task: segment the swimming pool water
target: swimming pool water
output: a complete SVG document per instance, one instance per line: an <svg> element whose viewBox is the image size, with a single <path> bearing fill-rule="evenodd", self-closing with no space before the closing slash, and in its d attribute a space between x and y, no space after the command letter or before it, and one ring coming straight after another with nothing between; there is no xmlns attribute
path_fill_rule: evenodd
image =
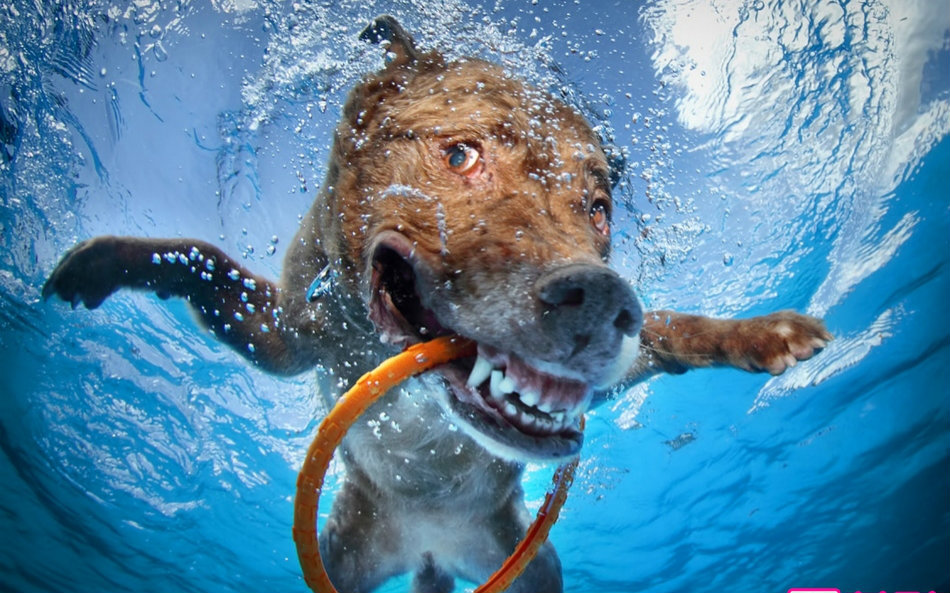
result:
<svg viewBox="0 0 950 593"><path fill-rule="evenodd" d="M361 27L378 13L394 13L424 46L499 60L537 84L560 88L605 127L628 156L612 264L634 282L645 306L740 317L789 307L823 317L837 338L820 356L775 379L726 369L655 379L609 401L590 415L579 477L551 537L561 554L567 592L787 591L791 587L826 587L849 591L950 591L950 192L950 11L925 1L707 1L472 3L223 1L173 4L10 0L0 11L0 591L305 591L290 534L295 476L323 409L311 390L313 378L276 379L251 368L196 329L185 304L122 292L93 312L41 300L40 289L61 254L78 240L99 234L201 237L245 258L252 269L276 277L284 251L321 181L331 135L346 88L381 57L355 40ZM538 505L554 468L530 466L525 484L530 502ZM408 590L403 578L387 584L385 591Z"/></svg>

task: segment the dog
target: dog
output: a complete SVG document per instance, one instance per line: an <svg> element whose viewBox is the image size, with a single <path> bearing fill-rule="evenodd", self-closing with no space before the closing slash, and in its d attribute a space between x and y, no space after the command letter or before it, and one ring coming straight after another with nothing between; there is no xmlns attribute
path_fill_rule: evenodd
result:
<svg viewBox="0 0 950 593"><path fill-rule="evenodd" d="M448 61L437 51L422 52L394 18L381 16L361 36L386 48L387 65L358 83L346 101L334 138L323 186L287 252L279 283L257 276L212 244L192 239L159 239L105 236L82 242L62 257L42 292L93 310L120 287L150 291L162 298L182 297L217 338L265 371L288 376L321 366L318 387L328 406L363 373L408 345L453 333L477 342L477 355L450 363L383 397L368 413L380 422L359 422L351 428L340 449L347 473L320 538L320 550L332 581L344 592L369 592L394 575L412 573L414 592L451 592L456 578L481 583L497 569L523 536L530 520L520 482L525 461L562 461L578 455L583 442L579 418L611 389L623 389L657 373L680 373L696 367L724 366L776 374L818 352L832 338L821 321L789 311L743 320L721 320L667 311L644 312L632 287L607 265L611 242L611 164L590 124L572 107L479 58ZM548 541L509 591L557 593L563 589L560 560Z"/></svg>

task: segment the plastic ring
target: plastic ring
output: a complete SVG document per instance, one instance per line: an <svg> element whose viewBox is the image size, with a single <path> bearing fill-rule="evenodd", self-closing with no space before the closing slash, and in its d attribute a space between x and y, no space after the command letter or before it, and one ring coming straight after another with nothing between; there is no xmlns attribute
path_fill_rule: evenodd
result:
<svg viewBox="0 0 950 593"><path fill-rule="evenodd" d="M320 425L316 436L311 444L298 477L294 511L293 536L305 581L314 593L338 593L327 574L320 555L316 529L316 521L319 498L332 455L349 428L363 412L391 388L408 378L460 357L474 355L476 346L472 341L454 336L447 336L412 346L361 377L353 387L342 396ZM556 470L552 492L548 493L525 537L501 566L475 593L501 593L519 576L537 553L557 519L570 487L579 460L575 459Z"/></svg>

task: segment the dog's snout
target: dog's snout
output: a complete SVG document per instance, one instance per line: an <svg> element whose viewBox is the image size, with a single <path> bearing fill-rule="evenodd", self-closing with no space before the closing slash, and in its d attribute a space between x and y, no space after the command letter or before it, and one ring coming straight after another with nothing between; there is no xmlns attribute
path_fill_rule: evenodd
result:
<svg viewBox="0 0 950 593"><path fill-rule="evenodd" d="M622 308L613 321L614 327L621 331L624 335L633 336L637 334L641 325L642 319L642 314L637 303L635 312L628 308Z"/></svg>
<svg viewBox="0 0 950 593"><path fill-rule="evenodd" d="M570 357L575 355L594 344L599 346L598 350L616 345L626 336L633 337L638 333L642 324L642 310L634 293L625 281L609 268L591 264L571 264L554 270L541 277L536 284L538 297L543 307L543 325L548 336L570 350Z"/></svg>
<svg viewBox="0 0 950 593"><path fill-rule="evenodd" d="M538 294L544 303L555 307L566 306L579 306L583 305L585 298L585 288L573 281L562 281L550 282L543 285Z"/></svg>

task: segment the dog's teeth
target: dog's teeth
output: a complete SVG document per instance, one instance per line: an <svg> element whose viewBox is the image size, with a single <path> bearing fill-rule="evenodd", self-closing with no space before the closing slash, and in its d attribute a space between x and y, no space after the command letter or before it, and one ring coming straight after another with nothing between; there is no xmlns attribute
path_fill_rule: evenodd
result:
<svg viewBox="0 0 950 593"><path fill-rule="evenodd" d="M519 397L522 402L529 407L536 407L539 403L541 399L540 391L527 389L519 392Z"/></svg>
<svg viewBox="0 0 950 593"><path fill-rule="evenodd" d="M555 423L563 426L566 415L562 410L558 412L551 412L551 416Z"/></svg>
<svg viewBox="0 0 950 593"><path fill-rule="evenodd" d="M490 374L490 393L493 399L500 400L504 399L504 394L501 390L500 385L504 378L502 371L498 370L492 370Z"/></svg>
<svg viewBox="0 0 950 593"><path fill-rule="evenodd" d="M516 407L511 402L505 402L505 414L510 418L519 418L519 413Z"/></svg>
<svg viewBox="0 0 950 593"><path fill-rule="evenodd" d="M466 384L471 387L476 387L484 382L491 375L493 367L488 360L479 355L476 359L475 363L469 376Z"/></svg>
<svg viewBox="0 0 950 593"><path fill-rule="evenodd" d="M536 428L546 432L554 432L554 425L552 421L548 418L542 417L535 417L535 424Z"/></svg>
<svg viewBox="0 0 950 593"><path fill-rule="evenodd" d="M516 386L514 380L509 377L505 376L498 385L502 393L509 394L515 392Z"/></svg>
<svg viewBox="0 0 950 593"><path fill-rule="evenodd" d="M553 410L552 402L541 400L539 396L539 400L534 406L542 412L550 414Z"/></svg>

